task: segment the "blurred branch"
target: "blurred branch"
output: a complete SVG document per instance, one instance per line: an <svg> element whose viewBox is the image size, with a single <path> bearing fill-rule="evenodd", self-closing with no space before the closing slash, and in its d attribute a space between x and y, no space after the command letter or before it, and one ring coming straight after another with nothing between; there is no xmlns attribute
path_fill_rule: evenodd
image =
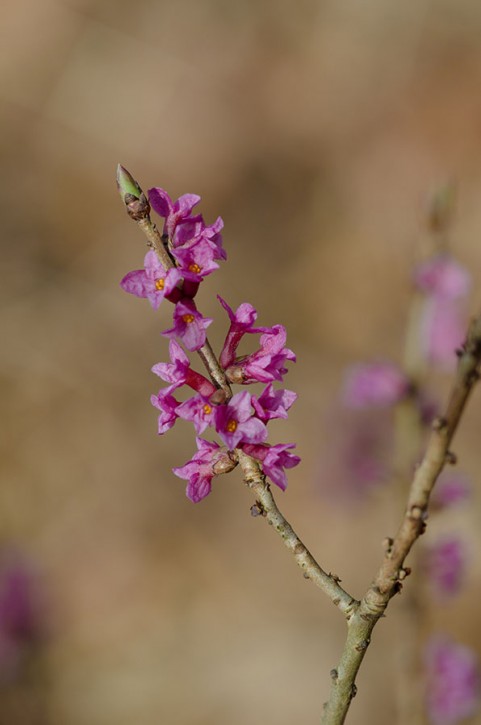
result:
<svg viewBox="0 0 481 725"><path fill-rule="evenodd" d="M256 504L252 511L253 515L262 515L281 537L285 545L292 553L298 565L303 571L305 577L309 579L324 592L345 616L347 621L360 604L340 586L338 576L326 573L316 561L279 510L277 506L270 488L260 467L256 460L248 456L242 450L237 450L236 454L244 475L245 482L256 495Z"/></svg>
<svg viewBox="0 0 481 725"><path fill-rule="evenodd" d="M439 475L446 463L455 463L455 458L449 448L470 394L479 376L478 368L481 362L481 314L471 322L465 344L460 352L457 371L444 416L437 418L433 424L431 436L424 456L414 476L409 492L406 510L398 531L385 553L381 566L360 604L348 621L348 632L344 649L338 666L333 674L330 696L325 706L322 721L323 725L340 725L344 723L352 699L356 693L355 679L371 640L371 634L376 624L383 615L392 597L401 590L403 580L410 571L404 568L404 562L417 538L425 531L430 494Z"/></svg>

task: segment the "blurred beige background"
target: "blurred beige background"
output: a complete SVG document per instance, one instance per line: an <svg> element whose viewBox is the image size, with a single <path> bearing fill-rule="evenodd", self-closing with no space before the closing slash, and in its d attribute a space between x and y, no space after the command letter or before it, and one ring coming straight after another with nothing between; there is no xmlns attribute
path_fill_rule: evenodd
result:
<svg viewBox="0 0 481 725"><path fill-rule="evenodd" d="M38 572L48 635L36 655L35 673L0 694L0 722L10 725L221 725L316 723L342 643L345 627L338 613L301 575L268 526L248 514L252 501L237 472L218 481L210 498L196 507L184 497L184 484L169 471L189 459L194 448L190 428L181 422L165 439L156 437L156 416L148 397L159 387L149 367L166 357L165 315L120 292L119 278L142 263L145 241L123 210L113 181L117 162L126 165L145 188L161 185L173 196L199 192L206 220L224 217L228 263L205 283L199 298L204 313L216 318L210 338L218 348L226 328L214 295L220 293L234 306L248 300L260 310L260 324L284 323L298 360L285 382L301 396L287 422L274 427L279 441L297 441L304 463L292 472L287 493L277 496L283 510L326 569L336 572L354 595L361 596L381 556L381 540L395 530L383 500L343 510L322 483L322 449L329 444L329 415L345 364L372 356L400 359L412 261L423 234L423 206L427 193L447 176L458 180L459 206L452 236L454 252L474 275L473 311L480 304L481 264L481 6L473 0L397 2L393 0L177 0L19 0L2 7L0 57L2 184L2 348L0 374L4 429L0 499L1 541L24 552ZM379 627L361 675L351 722L382 725L393 720L393 646L397 601ZM432 615L433 623L474 646L481 645L476 596L480 591L478 500L460 522L470 538L471 566L464 594ZM455 446L463 468L477 482L481 394L478 390Z"/></svg>

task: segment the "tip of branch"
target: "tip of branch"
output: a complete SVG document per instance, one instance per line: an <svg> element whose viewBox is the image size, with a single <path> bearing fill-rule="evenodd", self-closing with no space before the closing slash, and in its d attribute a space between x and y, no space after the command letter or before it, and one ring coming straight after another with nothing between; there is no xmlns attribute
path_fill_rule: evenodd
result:
<svg viewBox="0 0 481 725"><path fill-rule="evenodd" d="M134 178L125 167L118 163L116 174L116 181L118 190L129 215L133 220L138 221L149 217L150 211L150 205L138 182Z"/></svg>
<svg viewBox="0 0 481 725"><path fill-rule="evenodd" d="M126 201L125 196L131 196L139 200L142 194L142 190L137 182L128 171L127 169L120 164L117 165L116 176L117 187L124 202Z"/></svg>

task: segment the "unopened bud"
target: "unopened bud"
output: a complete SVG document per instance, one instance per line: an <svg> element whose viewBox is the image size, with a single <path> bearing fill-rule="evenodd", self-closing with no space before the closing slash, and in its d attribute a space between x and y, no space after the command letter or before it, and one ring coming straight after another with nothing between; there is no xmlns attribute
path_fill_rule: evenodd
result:
<svg viewBox="0 0 481 725"><path fill-rule="evenodd" d="M227 452L222 452L218 457L212 467L212 471L215 475L219 475L231 472L236 466L237 462L230 457Z"/></svg>
<svg viewBox="0 0 481 725"><path fill-rule="evenodd" d="M125 168L119 164L117 167L117 175L116 173L117 187L121 197L127 209L129 215L135 222L149 217L150 211L150 205L139 184Z"/></svg>

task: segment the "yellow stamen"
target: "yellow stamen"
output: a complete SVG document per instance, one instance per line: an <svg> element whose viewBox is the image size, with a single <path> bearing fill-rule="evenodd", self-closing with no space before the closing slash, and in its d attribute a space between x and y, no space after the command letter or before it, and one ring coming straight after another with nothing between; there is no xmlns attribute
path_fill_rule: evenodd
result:
<svg viewBox="0 0 481 725"><path fill-rule="evenodd" d="M182 316L182 320L187 324L191 324L195 319L194 315L187 313Z"/></svg>
<svg viewBox="0 0 481 725"><path fill-rule="evenodd" d="M156 290L161 291L164 289L164 279L162 278L160 278L156 280L155 283Z"/></svg>
<svg viewBox="0 0 481 725"><path fill-rule="evenodd" d="M203 407L203 411L205 415L209 415L212 411L212 407L208 404L205 404Z"/></svg>
<svg viewBox="0 0 481 725"><path fill-rule="evenodd" d="M232 419L230 420L229 420L226 426L226 428L227 432L231 433L235 432L235 431L237 427L237 421L236 421Z"/></svg>
<svg viewBox="0 0 481 725"><path fill-rule="evenodd" d="M198 264L194 263L191 263L188 268L190 272L197 274L198 274L201 272L201 268Z"/></svg>

